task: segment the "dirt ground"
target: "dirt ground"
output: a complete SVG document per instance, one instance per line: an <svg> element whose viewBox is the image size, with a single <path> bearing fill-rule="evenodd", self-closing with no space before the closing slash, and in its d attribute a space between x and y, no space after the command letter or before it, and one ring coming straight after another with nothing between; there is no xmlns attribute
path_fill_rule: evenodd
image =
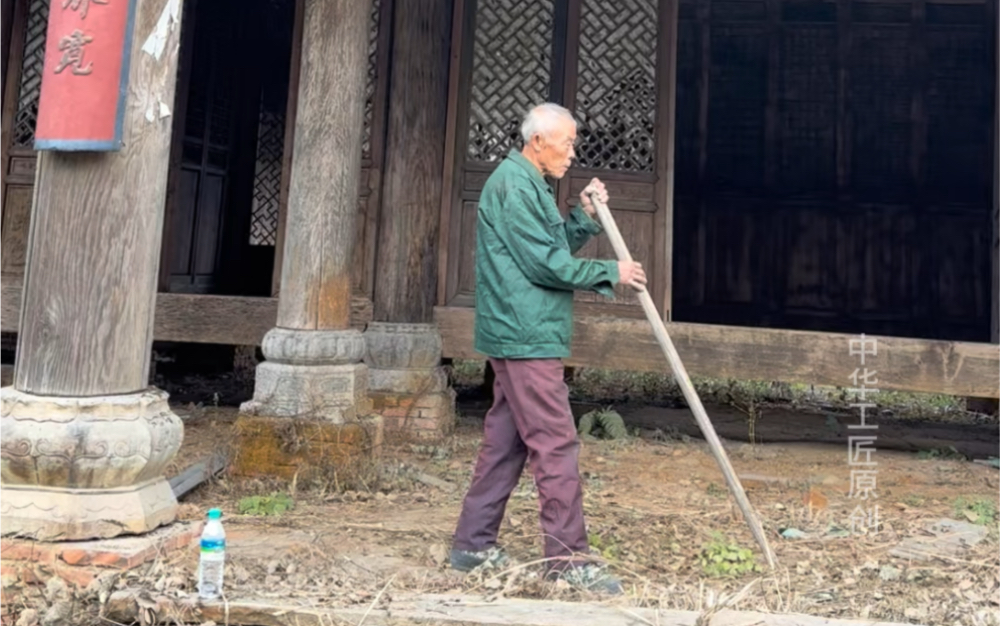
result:
<svg viewBox="0 0 1000 626"><path fill-rule="evenodd" d="M940 625L1000 625L1000 567L997 512L1000 471L987 465L974 463L943 448L920 452L883 449L876 440L878 530L851 534L850 514L861 501L852 498L847 434L832 424L827 443L785 441L752 445L723 437L730 457L763 524L780 566L770 573L705 441L687 435L695 421L685 409L642 405L621 410L633 433L627 440L583 439L581 457L590 545L628 585L626 597L609 601L624 605L699 610L726 601L731 608ZM539 579L541 553L537 501L529 469L509 503L500 539L520 565L503 572L456 573L446 567L449 542L472 471L486 401L463 402L459 428L449 439L429 444L401 444L385 448L377 482L339 493L331 485L299 486L290 495L295 507L278 515L240 515L240 502L251 496L270 495L276 486L219 479L184 497L182 517L199 520L208 508L221 507L229 540L228 598L306 600L319 604L368 603L401 591L480 593L582 600L586 595ZM929 536L926 526L945 517L985 527L985 538L977 545L927 562L896 557L889 552L907 539ZM175 469L210 454L229 434L236 408L175 407L186 420L185 443ZM159 591L170 585L192 589L197 555L189 553L178 563L158 563L135 579ZM710 569L712 555L727 553L740 564L740 549L749 549L759 569L724 575ZM763 418L757 436L767 442L770 433L783 431L795 412ZM952 428L954 441L982 441L983 431ZM910 437L904 424L892 441L923 441L919 426ZM730 407L707 405L710 415L724 415ZM985 424L987 436L991 431L996 451L996 426ZM782 537L799 531L801 538Z"/></svg>

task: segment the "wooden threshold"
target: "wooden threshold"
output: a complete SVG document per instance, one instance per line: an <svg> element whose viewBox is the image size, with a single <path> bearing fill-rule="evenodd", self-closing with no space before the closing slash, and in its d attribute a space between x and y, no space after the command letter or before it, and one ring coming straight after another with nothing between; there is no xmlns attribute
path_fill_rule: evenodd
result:
<svg viewBox="0 0 1000 626"><path fill-rule="evenodd" d="M694 376L743 379L852 387L851 375L861 364L858 356L850 354L850 342L859 336L847 334L669 322L667 329L689 373ZM1000 347L996 344L875 336L877 354L866 361L865 366L875 371L876 389L936 393L958 396L1000 398ZM158 293L153 338L160 341L246 345L259 345L265 333L276 324L277 298ZM578 305L572 354L566 365L642 371L665 371L669 368L646 320L588 314L593 308ZM463 307L437 307L434 316L442 334L444 358L483 359L473 348L474 309ZM20 304L20 283L4 281L0 295L3 332L17 332ZM362 330L371 318L371 300L361 297L352 298L352 327Z"/></svg>
<svg viewBox="0 0 1000 626"><path fill-rule="evenodd" d="M859 356L850 353L850 341L859 339L859 335L670 322L667 330L689 374L695 376L856 387L851 377L857 367L874 370L877 383L865 385L870 389L939 393L950 395L995 398L1000 397L1000 346L995 344L874 336L877 355L867 357L863 367ZM567 366L584 366L616 370L667 371L669 367L646 320L578 315L575 322L572 356L565 361ZM440 307L435 310L435 319L442 335L444 357L450 358L483 359L473 348L474 309L468 308Z"/></svg>

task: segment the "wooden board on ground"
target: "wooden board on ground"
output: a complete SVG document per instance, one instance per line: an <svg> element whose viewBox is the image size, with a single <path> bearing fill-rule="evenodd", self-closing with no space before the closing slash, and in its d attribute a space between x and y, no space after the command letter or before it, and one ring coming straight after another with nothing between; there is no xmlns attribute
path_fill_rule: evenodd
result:
<svg viewBox="0 0 1000 626"><path fill-rule="evenodd" d="M140 619L140 604L153 610L162 624L172 623L176 615L183 615L187 621L213 621L217 623L252 624L259 626L321 626L342 623L396 626L423 624L532 626L635 626L655 623L660 626L695 626L704 623L703 616L710 615L712 626L888 626L903 626L893 623L822 618L799 614L789 615L723 610L717 612L667 611L620 606L537 600L529 600L450 595L395 596L375 609L379 597L369 606L363 605L339 608L318 608L247 600L198 603L192 599L176 601L164 598L157 601L139 600L139 594L125 590L112 595L107 606L107 617L118 622L128 622Z"/></svg>

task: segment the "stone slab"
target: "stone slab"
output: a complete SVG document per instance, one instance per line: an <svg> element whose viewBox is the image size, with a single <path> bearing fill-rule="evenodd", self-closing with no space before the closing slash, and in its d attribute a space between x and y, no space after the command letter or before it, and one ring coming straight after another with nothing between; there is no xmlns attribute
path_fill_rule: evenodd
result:
<svg viewBox="0 0 1000 626"><path fill-rule="evenodd" d="M415 369L383 369L369 368L369 390L372 392L417 395L440 393L445 392L448 388L448 378L447 373L443 367Z"/></svg>
<svg viewBox="0 0 1000 626"><path fill-rule="evenodd" d="M4 485L0 486L0 516L3 536L30 538L40 541L54 541L108 538L123 535L147 533L176 519L177 501L168 482L161 478L132 488L100 490L96 489L65 489Z"/></svg>
<svg viewBox="0 0 1000 626"><path fill-rule="evenodd" d="M390 626L428 625L469 626L492 625L517 626L635 626L655 624L659 626L698 626L709 623L713 626L904 626L898 623L818 617L799 614L777 614L746 611L720 610L707 619L699 611L663 610L630 607L625 600L620 605L498 598L491 600L484 597L451 595L407 595L395 594L378 608L362 605L347 607L311 607L289 601L282 604L248 600L198 602L194 597L174 602L164 598L157 600L156 614L165 620L181 611L190 619L220 623L266 624L270 626L325 626L342 623ZM139 609L134 592L124 591L113 594L108 603L106 617L124 624L137 619Z"/></svg>
<svg viewBox="0 0 1000 626"><path fill-rule="evenodd" d="M927 561L936 559L951 560L962 557L963 553L986 538L987 528L961 521L944 518L931 523L926 528L929 536L908 538L899 545L890 550L889 554L894 557L920 561Z"/></svg>

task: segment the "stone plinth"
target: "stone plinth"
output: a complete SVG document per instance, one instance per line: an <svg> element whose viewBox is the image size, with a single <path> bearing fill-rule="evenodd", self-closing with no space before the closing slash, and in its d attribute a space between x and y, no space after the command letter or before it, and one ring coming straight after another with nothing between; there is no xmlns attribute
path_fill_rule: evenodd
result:
<svg viewBox="0 0 1000 626"><path fill-rule="evenodd" d="M351 422L369 413L370 405L368 398L368 369L362 362L365 350L365 338L356 330L330 331L274 328L266 334L261 346L266 360L257 366L254 394L253 399L241 405L241 413L247 416L313 418L339 424Z"/></svg>
<svg viewBox="0 0 1000 626"><path fill-rule="evenodd" d="M429 324L411 324L372 322L367 326L365 360L369 368L369 394L375 412L382 416L387 437L391 435L421 438L432 438L447 434L453 429L455 421L455 392L449 388L446 372L441 366L441 338L436 326Z"/></svg>
<svg viewBox="0 0 1000 626"><path fill-rule="evenodd" d="M243 415L236 422L236 452L233 459L232 474L241 477L265 476L289 480L336 480L345 483L371 469L373 460L378 456L382 442L382 426L380 417L366 418L351 423L339 424L316 418L300 418L294 419Z"/></svg>
<svg viewBox="0 0 1000 626"><path fill-rule="evenodd" d="M166 392L152 389L133 394L86 398L33 396L9 387L0 390L0 438L2 442L2 462L0 466L0 514L3 536L29 537L39 541L92 539L147 532L175 520L177 501L162 474L181 446L183 431L181 420L169 409Z"/></svg>

